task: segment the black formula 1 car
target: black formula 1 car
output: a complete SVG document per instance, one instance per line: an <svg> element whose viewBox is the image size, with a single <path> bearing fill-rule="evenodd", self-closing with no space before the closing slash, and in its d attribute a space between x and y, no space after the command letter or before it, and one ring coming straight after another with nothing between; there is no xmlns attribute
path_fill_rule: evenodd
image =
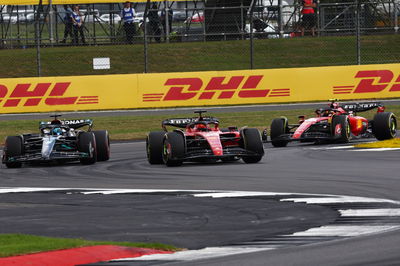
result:
<svg viewBox="0 0 400 266"><path fill-rule="evenodd" d="M15 136L7 136L3 152L2 162L9 168L20 168L24 162L43 162L56 161L60 163L73 160L78 160L83 164L93 164L97 161L107 161L110 157L110 150L109 135L106 130L92 131L93 121L89 119L67 120L58 120L59 115L53 115L54 119L50 122L39 122L39 134L26 134ZM82 128L87 128L85 132Z"/></svg>
<svg viewBox="0 0 400 266"><path fill-rule="evenodd" d="M328 108L320 108L315 111L316 116L311 118L306 119L305 116L299 116L298 124L289 124L286 117L277 118L272 120L270 131L271 142L274 147L285 147L290 141L313 142L330 142L347 143L350 139L366 137L367 138L374 137L379 140L393 139L396 135L397 127L397 120L395 115L390 112L385 112L385 108L380 102L348 103L339 104L336 99L332 100ZM363 117L357 115L357 113L371 110L377 108L377 112L374 116L373 120L369 120ZM267 139L266 129L263 134L263 140Z"/></svg>
<svg viewBox="0 0 400 266"><path fill-rule="evenodd" d="M245 127L239 130L235 127L230 127L226 129L220 129L218 119L211 117L203 117L201 114L207 111L196 111L200 117L190 118L183 118L167 119L162 122L162 127L165 131L150 132L147 137L146 143L147 153L147 157L150 164L161 164L165 163L168 166L179 166L185 161L196 161L200 162L209 161L234 161L241 158L245 163L256 163L260 161L264 154L263 144L258 129ZM170 126L178 128L169 133L166 126Z"/></svg>

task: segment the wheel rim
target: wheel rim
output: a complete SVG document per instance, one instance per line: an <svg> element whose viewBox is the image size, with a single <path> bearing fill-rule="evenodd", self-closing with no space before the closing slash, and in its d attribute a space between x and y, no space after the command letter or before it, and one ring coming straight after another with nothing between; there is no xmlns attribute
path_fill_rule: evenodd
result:
<svg viewBox="0 0 400 266"><path fill-rule="evenodd" d="M350 127L349 123L347 121L346 126L346 136L349 137L350 135L351 130Z"/></svg>
<svg viewBox="0 0 400 266"><path fill-rule="evenodd" d="M163 152L163 157L164 161L168 161L169 158L171 153L171 145L167 142L164 143Z"/></svg>
<svg viewBox="0 0 400 266"><path fill-rule="evenodd" d="M390 120L390 132L393 137L396 135L396 127L397 127L395 118L392 116Z"/></svg>

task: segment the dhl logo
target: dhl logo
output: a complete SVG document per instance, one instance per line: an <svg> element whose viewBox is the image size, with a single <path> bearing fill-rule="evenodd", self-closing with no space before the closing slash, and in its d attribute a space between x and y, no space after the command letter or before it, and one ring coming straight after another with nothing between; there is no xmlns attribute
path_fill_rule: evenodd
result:
<svg viewBox="0 0 400 266"><path fill-rule="evenodd" d="M33 86L30 84L17 84L13 91L7 96L9 91L7 87L0 84L0 103L2 107L16 107L21 106L28 107L37 106L40 104L44 104L49 106L83 104L98 104L99 100L99 96L78 96L68 97L64 96L71 84L70 82L53 83L39 83Z"/></svg>
<svg viewBox="0 0 400 266"><path fill-rule="evenodd" d="M355 78L361 78L358 85L338 86L333 86L333 93L336 94L364 93L375 93L383 91L386 89L389 89L389 92L396 92L400 91L400 75L394 80L394 75L392 71L388 70L373 70L371 71L359 71L355 76Z"/></svg>
<svg viewBox="0 0 400 266"><path fill-rule="evenodd" d="M193 99L203 100L218 99L230 99L235 96L239 98L253 98L276 97L285 97L290 96L290 88L274 89L259 89L258 86L264 76L260 75L255 76L234 76L229 79L225 77L214 77L204 86L203 80L199 78L175 78L169 79L165 82L164 86L168 87L168 91L165 93L143 94L143 102L162 101L183 101Z"/></svg>

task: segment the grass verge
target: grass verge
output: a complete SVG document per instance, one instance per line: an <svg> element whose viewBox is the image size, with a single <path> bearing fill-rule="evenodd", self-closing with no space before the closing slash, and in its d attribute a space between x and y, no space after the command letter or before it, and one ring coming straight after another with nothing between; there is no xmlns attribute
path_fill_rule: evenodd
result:
<svg viewBox="0 0 400 266"><path fill-rule="evenodd" d="M187 42L152 44L148 48L148 71L153 73L170 72L239 70L250 68L250 40L231 41ZM274 39L259 39L254 41L254 67L259 69L321 66L344 65L357 65L356 40L355 36L336 36L334 37ZM41 49L41 56L42 76L100 75L107 74L144 73L143 45L139 43L134 45L97 45L73 47L48 47ZM398 62L400 57L400 35L387 35L365 36L361 37L361 61L364 64ZM0 50L0 78L36 76L36 49L30 48L28 49L8 49ZM92 60L96 57L110 57L112 68L108 70L93 70Z"/></svg>
<svg viewBox="0 0 400 266"><path fill-rule="evenodd" d="M91 241L80 239L55 238L30 235L16 234L2 234L0 237L0 257L5 257L49 251L50 251L82 247L100 245L112 245L153 249L171 251L181 250L173 246L155 243L142 243L120 242L98 241Z"/></svg>
<svg viewBox="0 0 400 266"><path fill-rule="evenodd" d="M109 131L111 140L115 141L130 140L136 140L145 139L148 132L161 130L161 121L167 118L178 117L191 117L195 115L190 112L172 115L121 116L98 117L94 118L94 130L100 130L104 129ZM220 127L236 126L241 127L246 126L260 129L269 128L273 119L284 115L289 118L289 123L297 123L298 120L297 115L306 115L308 118L314 116L314 110L306 109L296 109L298 110L276 111L235 112L225 113L208 113L208 115L217 117L220 121ZM7 121L0 121L0 143L4 143L5 137L25 133L34 133L38 131L39 120L21 120ZM361 115L372 120L375 111L361 113ZM396 113L400 113L400 106L390 106L389 111ZM74 119L73 115L62 117L65 119Z"/></svg>

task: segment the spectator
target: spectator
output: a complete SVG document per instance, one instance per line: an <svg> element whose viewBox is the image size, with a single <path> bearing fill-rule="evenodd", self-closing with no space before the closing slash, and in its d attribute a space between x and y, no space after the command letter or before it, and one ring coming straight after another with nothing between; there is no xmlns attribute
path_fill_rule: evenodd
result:
<svg viewBox="0 0 400 266"><path fill-rule="evenodd" d="M73 39L73 28L72 15L73 11L71 7L67 5L64 5L65 13L66 11L64 18L65 29L64 32L64 37L61 43L66 43L66 41L69 34L70 37L72 41Z"/></svg>
<svg viewBox="0 0 400 266"><path fill-rule="evenodd" d="M154 37L155 41L159 43L161 42L161 37L160 20L158 14L158 8L156 3L153 3L151 8L148 13L148 16L151 33L151 36Z"/></svg>
<svg viewBox="0 0 400 266"><path fill-rule="evenodd" d="M126 36L126 40L128 44L133 44L133 39L136 32L134 21L135 14L136 14L134 9L132 8L132 4L128 1L124 3L124 7L121 13L121 16L123 20L124 24L123 25L125 32Z"/></svg>
<svg viewBox="0 0 400 266"><path fill-rule="evenodd" d="M172 32L172 26L173 14L173 10L169 8L168 7L168 12L165 11L167 10L165 9L164 8L161 12L161 21L163 28L163 29L165 36L166 36ZM167 17L168 19L168 31L167 28ZM168 14L168 16L166 16L166 13L169 13Z"/></svg>
<svg viewBox="0 0 400 266"><path fill-rule="evenodd" d="M316 6L315 2L312 0L303 0L303 6L301 11L302 15L301 32L301 36L304 36L305 29L310 29L311 31L312 36L315 36L315 34L316 18L314 9Z"/></svg>
<svg viewBox="0 0 400 266"><path fill-rule="evenodd" d="M73 8L72 16L73 30L74 39L73 42L76 46L77 45L79 44L79 35L80 35L82 43L82 44L86 44L83 29L83 22L82 18L81 13L79 10L79 5L74 5Z"/></svg>

